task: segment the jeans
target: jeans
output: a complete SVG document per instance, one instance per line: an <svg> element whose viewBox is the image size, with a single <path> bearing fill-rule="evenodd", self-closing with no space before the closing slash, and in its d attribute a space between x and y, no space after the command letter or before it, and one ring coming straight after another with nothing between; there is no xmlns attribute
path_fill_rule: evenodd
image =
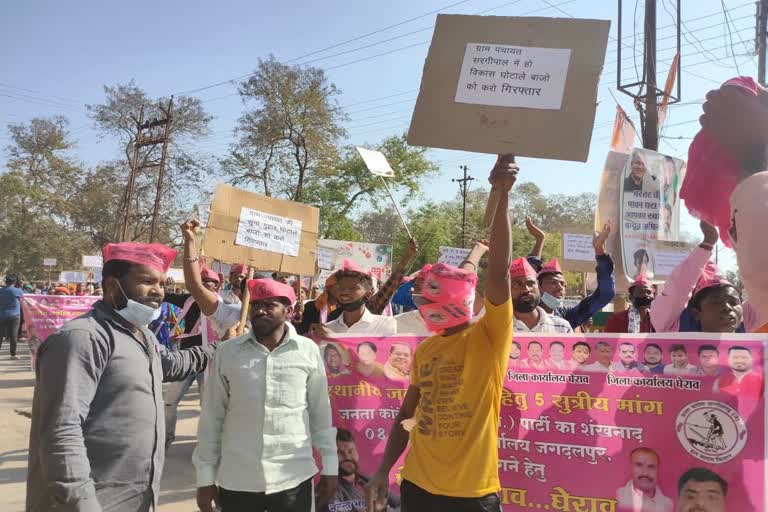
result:
<svg viewBox="0 0 768 512"><path fill-rule="evenodd" d="M169 383L166 389L165 396L165 414L166 436L165 443L166 449L172 444L175 439L175 435L178 411L178 405L195 380L197 380L199 393L202 401L205 378L205 373L201 373L193 375L182 381L174 382Z"/></svg>
<svg viewBox="0 0 768 512"><path fill-rule="evenodd" d="M20 322L20 316L14 316L0 320L0 348L2 348L3 339L9 339L10 343L10 354L12 357L16 355L17 345L19 336Z"/></svg>
<svg viewBox="0 0 768 512"><path fill-rule="evenodd" d="M295 488L271 494L252 492L232 491L223 488L219 488L221 512L314 512L314 496L312 480L308 479Z"/></svg>
<svg viewBox="0 0 768 512"><path fill-rule="evenodd" d="M401 512L501 512L500 499L495 493L476 498L460 498L432 494L404 479L401 485Z"/></svg>

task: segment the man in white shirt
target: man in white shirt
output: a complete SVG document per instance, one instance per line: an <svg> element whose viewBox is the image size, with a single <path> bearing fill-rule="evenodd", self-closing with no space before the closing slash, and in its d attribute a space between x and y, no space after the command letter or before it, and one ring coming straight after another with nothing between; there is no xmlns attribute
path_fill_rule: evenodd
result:
<svg viewBox="0 0 768 512"><path fill-rule="evenodd" d="M555 334L572 333L573 329L568 321L562 318L549 314L540 307L541 293L539 289L537 274L526 258L518 258L512 262L510 267L511 295L514 307L514 330L518 333L530 332Z"/></svg>
<svg viewBox="0 0 768 512"><path fill-rule="evenodd" d="M317 473L312 451L313 445L320 453L323 465L316 497L318 508L324 508L336 491L338 461L326 373L318 346L311 340L298 335L289 320L296 297L291 287L270 279L249 280L251 331L219 345L209 383L206 387L198 430L198 445L192 458L197 472L197 502L201 512L214 512L213 504L218 502L223 512L249 512L253 510L272 512L311 512L314 508L312 477Z"/></svg>
<svg viewBox="0 0 768 512"><path fill-rule="evenodd" d="M384 336L392 335L397 333L397 323L395 318L372 314L365 306L373 292L372 276L350 260L344 260L340 269L334 273L337 283L334 289L339 305L343 312L339 318L315 330L315 334L322 338L330 334L362 334Z"/></svg>
<svg viewBox="0 0 768 512"><path fill-rule="evenodd" d="M659 458L657 452L645 447L640 447L632 451L630 456L631 478L626 485L616 490L617 509L635 512L673 512L673 501L664 495L658 485L658 474Z"/></svg>

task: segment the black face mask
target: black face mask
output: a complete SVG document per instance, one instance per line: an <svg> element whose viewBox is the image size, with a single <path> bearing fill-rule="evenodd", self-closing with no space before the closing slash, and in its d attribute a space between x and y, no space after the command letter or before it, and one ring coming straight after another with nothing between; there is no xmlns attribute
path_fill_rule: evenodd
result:
<svg viewBox="0 0 768 512"><path fill-rule="evenodd" d="M368 298L364 296L360 299L356 301L349 303L344 304L339 302L340 309L345 312L350 312L357 311L359 308L367 303Z"/></svg>
<svg viewBox="0 0 768 512"><path fill-rule="evenodd" d="M653 301L653 297L636 297L638 298L633 298L631 302L637 308L650 306L651 305Z"/></svg>

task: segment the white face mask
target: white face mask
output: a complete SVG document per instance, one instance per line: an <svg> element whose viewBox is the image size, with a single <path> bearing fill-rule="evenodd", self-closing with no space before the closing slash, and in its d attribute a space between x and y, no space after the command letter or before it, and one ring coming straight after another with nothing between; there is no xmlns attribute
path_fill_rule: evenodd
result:
<svg viewBox="0 0 768 512"><path fill-rule="evenodd" d="M127 297L118 280L118 285L127 302L125 307L115 311L121 316L130 323L138 327L146 327L153 321L159 318L161 314L161 308L153 308L139 303Z"/></svg>

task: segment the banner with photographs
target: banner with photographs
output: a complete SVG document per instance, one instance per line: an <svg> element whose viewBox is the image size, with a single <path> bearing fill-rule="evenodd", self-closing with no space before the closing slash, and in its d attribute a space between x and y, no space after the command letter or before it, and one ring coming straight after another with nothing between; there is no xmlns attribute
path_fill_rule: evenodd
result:
<svg viewBox="0 0 768 512"><path fill-rule="evenodd" d="M501 499L505 511L545 510L652 511L697 510L695 500L704 496L718 510L766 510L765 487L766 434L764 394L765 337L754 335L713 335L694 333L660 335L515 336L503 391L498 444ZM412 356L421 338L398 336L386 338L342 337L320 344L326 365L335 426L343 430L339 437L340 470L339 491L330 511L366 511L363 485L377 469L394 420L408 386ZM395 466L391 475L391 496L384 511L398 511L400 474L407 454Z"/></svg>
<svg viewBox="0 0 768 512"><path fill-rule="evenodd" d="M620 200L621 216L621 230L620 234L623 265L627 278L631 281L641 274L651 279L667 275L668 271L657 268L657 240L677 241L679 237L680 209L679 191L685 172L685 162L650 150L635 148L626 164L622 175Z"/></svg>

